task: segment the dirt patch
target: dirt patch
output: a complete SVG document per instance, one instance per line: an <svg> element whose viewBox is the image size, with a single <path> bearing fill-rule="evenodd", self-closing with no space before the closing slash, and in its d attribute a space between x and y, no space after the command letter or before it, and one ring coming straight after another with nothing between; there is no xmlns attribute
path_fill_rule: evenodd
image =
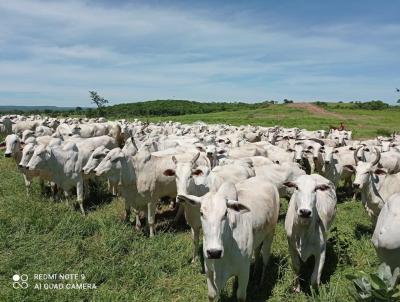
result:
<svg viewBox="0 0 400 302"><path fill-rule="evenodd" d="M335 117L339 119L344 119L344 116L340 114L332 112L330 112L321 107L318 106L310 103L291 103L293 104L288 104L288 107L295 108L304 109L311 113L311 114L325 116Z"/></svg>

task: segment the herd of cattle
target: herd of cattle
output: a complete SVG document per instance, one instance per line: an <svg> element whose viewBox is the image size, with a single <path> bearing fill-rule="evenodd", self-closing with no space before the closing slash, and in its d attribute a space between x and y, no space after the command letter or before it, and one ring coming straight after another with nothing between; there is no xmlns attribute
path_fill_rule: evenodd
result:
<svg viewBox="0 0 400 302"><path fill-rule="evenodd" d="M55 196L68 196L74 189L81 211L85 214L84 200L88 193L88 180L101 179L107 180L110 192L121 197L125 203L125 220L129 221L132 210L136 220L136 228L141 228L140 215L144 212L151 237L155 232L155 213L158 204L163 197L171 197L171 207L177 207L176 221L182 214L191 228L193 241L193 261L197 261L200 229L203 228L203 248L209 300L213 301L232 275L238 278L237 298L240 302L245 300L251 262L262 263L261 283L267 274L265 270L271 251L271 247L279 215L280 197L290 197L285 224L293 269L298 277L301 264L311 256L316 257L310 284L318 287L325 260L327 233L335 217L337 200L336 188L342 184L350 192L360 192L362 202L375 227L372 241L381 260L394 268L400 265L400 152L400 136L384 137L363 141L353 140L351 130L311 131L295 128L244 126L239 127L221 124L209 125L203 123L183 124L175 122L151 123L120 121L107 121L103 119L59 119L36 116L9 116L0 117L0 131L7 135L1 146L5 151L4 156L13 158L24 178L28 193L32 178L38 178L42 185L50 185ZM297 276L295 290L300 290Z"/></svg>

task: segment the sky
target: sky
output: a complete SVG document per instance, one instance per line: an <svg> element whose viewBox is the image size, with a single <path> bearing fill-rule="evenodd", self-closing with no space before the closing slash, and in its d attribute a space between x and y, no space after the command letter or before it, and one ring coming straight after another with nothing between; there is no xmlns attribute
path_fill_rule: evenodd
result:
<svg viewBox="0 0 400 302"><path fill-rule="evenodd" d="M157 1L153 0L141 1L105 0L89 1L19 0L15 1L0 1L0 105L31 105L90 106L88 90L95 90L112 104L157 99L187 99L199 101L235 101L254 102L268 100L281 101L286 98L298 101L359 101L380 100L394 104L400 97L395 88L400 86L400 1L393 0L377 1L362 0L344 1L299 0L229 1Z"/></svg>

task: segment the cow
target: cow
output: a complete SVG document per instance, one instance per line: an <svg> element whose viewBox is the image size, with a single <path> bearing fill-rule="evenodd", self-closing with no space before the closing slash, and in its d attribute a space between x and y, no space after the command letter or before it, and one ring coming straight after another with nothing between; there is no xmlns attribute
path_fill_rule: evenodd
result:
<svg viewBox="0 0 400 302"><path fill-rule="evenodd" d="M64 190L64 194L68 199L69 190L76 186L77 201L79 204L82 214L85 215L85 211L83 206L84 188L83 180L81 171L82 169L82 163L79 159L79 150L75 143L69 142L59 146L52 147L41 145L39 145L35 150L27 166L25 167L31 171L44 171L48 173L54 183Z"/></svg>
<svg viewBox="0 0 400 302"><path fill-rule="evenodd" d="M188 194L198 196L202 196L208 192L211 191L215 192L224 182L229 181L235 183L248 178L255 176L254 170L247 165L234 165L218 166L210 170L210 164L207 157L200 158L201 153L197 153L194 157L172 156L176 169L168 171L169 174L176 176L177 194ZM196 261L197 257L200 223L200 214L199 209L189 205L184 204L178 208L178 212L175 218L175 222L179 219L183 210L185 214L185 218L192 229L194 248L192 262Z"/></svg>
<svg viewBox="0 0 400 302"><path fill-rule="evenodd" d="M296 181L284 183L286 186L296 188L290 200L285 220L285 229L287 236L292 265L296 275L295 284L295 291L299 293L300 289L299 276L301 263L306 261L310 256L314 256L315 260L314 268L311 278L311 285L317 288L320 284L321 273L325 262L326 250L327 233L335 217L337 199L334 184L327 179L317 174L300 176Z"/></svg>
<svg viewBox="0 0 400 302"><path fill-rule="evenodd" d="M389 197L383 207L378 217L374 232L372 238L372 242L381 261L384 262L391 267L393 272L396 267L400 267L400 231L399 233L400 225L400 193L396 193Z"/></svg>
<svg viewBox="0 0 400 302"><path fill-rule="evenodd" d="M1 124L4 128L4 133L8 135L11 134L12 134L12 127L13 123L9 117L2 117L0 121L0 126Z"/></svg>
<svg viewBox="0 0 400 302"><path fill-rule="evenodd" d="M147 218L150 235L150 238L154 236L155 230L154 226L156 205L160 198L167 196L172 197L176 197L176 186L175 179L168 171L174 169L174 164L170 156L175 154L167 149L164 153L160 152L151 153L146 145L134 156L125 153L119 148L112 149L100 163L95 170L97 176L105 175L106 176L114 175L115 176L120 175L121 189L121 195L125 200L125 220L129 221L131 208L138 209L142 209L147 207ZM138 220L138 213L136 212L136 228L140 227Z"/></svg>
<svg viewBox="0 0 400 302"><path fill-rule="evenodd" d="M380 160L380 153L379 149L376 149L377 153L376 159L372 162L358 161L355 167L356 175L353 183L354 189L361 191L361 200L369 216L374 224L375 224L379 214L384 204L391 195L400 192L400 173L394 174L388 174L387 170L383 168L379 168L378 164Z"/></svg>
<svg viewBox="0 0 400 302"><path fill-rule="evenodd" d="M91 154L88 160L82 170L82 173L88 177L91 175L95 175L94 169L95 171L95 169L109 152L111 150L104 146L100 146L95 149L94 150ZM120 177L118 176L114 176L116 177L109 177L107 178L108 186L108 190L111 194L116 195L117 195L118 191L118 186Z"/></svg>
<svg viewBox="0 0 400 302"><path fill-rule="evenodd" d="M344 179L344 185L347 189L351 189L352 176L354 173L353 165L354 165L356 161L354 153L354 148L345 146L336 148L329 146L325 146L322 148L320 148L321 159L324 163L324 168L322 175L331 181L337 187L340 180Z"/></svg>
<svg viewBox="0 0 400 302"><path fill-rule="evenodd" d="M290 162L289 163L275 164L271 164L260 166L254 168L256 176L262 177L277 186L279 193L281 197L289 197L293 192L293 190L285 186L284 187L284 183L294 181L299 177L306 174L306 172L300 168L299 164Z"/></svg>
<svg viewBox="0 0 400 302"><path fill-rule="evenodd" d="M384 152L378 151L380 152L380 156L379 167L385 168L390 174L396 173L400 172L400 153L396 150L392 150ZM371 161L373 156L372 148L368 146L366 146L361 149L362 153L360 157L363 159L363 158L367 161ZM358 150L360 150L360 147L359 147L355 156L356 158L356 154L358 158ZM379 148L375 147L375 150L379 150Z"/></svg>
<svg viewBox="0 0 400 302"><path fill-rule="evenodd" d="M236 276L238 280L237 299L242 302L246 300L246 293L250 270L250 265L254 253L257 259L261 251L263 262L263 270L260 283L262 284L270 254L273 238L279 214L279 194L275 186L261 178L254 177L241 182L235 185L229 182L224 183L216 192L210 192L201 197L190 195L177 195L178 200L200 206L201 222L204 234L203 243L203 252L205 260L205 268L207 279L209 301L214 301L221 291L231 276Z"/></svg>

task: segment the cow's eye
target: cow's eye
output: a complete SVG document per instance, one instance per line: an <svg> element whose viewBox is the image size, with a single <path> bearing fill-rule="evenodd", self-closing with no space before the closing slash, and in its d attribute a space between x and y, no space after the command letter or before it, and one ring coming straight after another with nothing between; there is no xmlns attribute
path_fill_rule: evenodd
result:
<svg viewBox="0 0 400 302"><path fill-rule="evenodd" d="M228 213L228 211L227 209L224 215L224 218L226 218Z"/></svg>
<svg viewBox="0 0 400 302"><path fill-rule="evenodd" d="M202 217L204 217L204 215L202 211L200 211L201 218Z"/></svg>

